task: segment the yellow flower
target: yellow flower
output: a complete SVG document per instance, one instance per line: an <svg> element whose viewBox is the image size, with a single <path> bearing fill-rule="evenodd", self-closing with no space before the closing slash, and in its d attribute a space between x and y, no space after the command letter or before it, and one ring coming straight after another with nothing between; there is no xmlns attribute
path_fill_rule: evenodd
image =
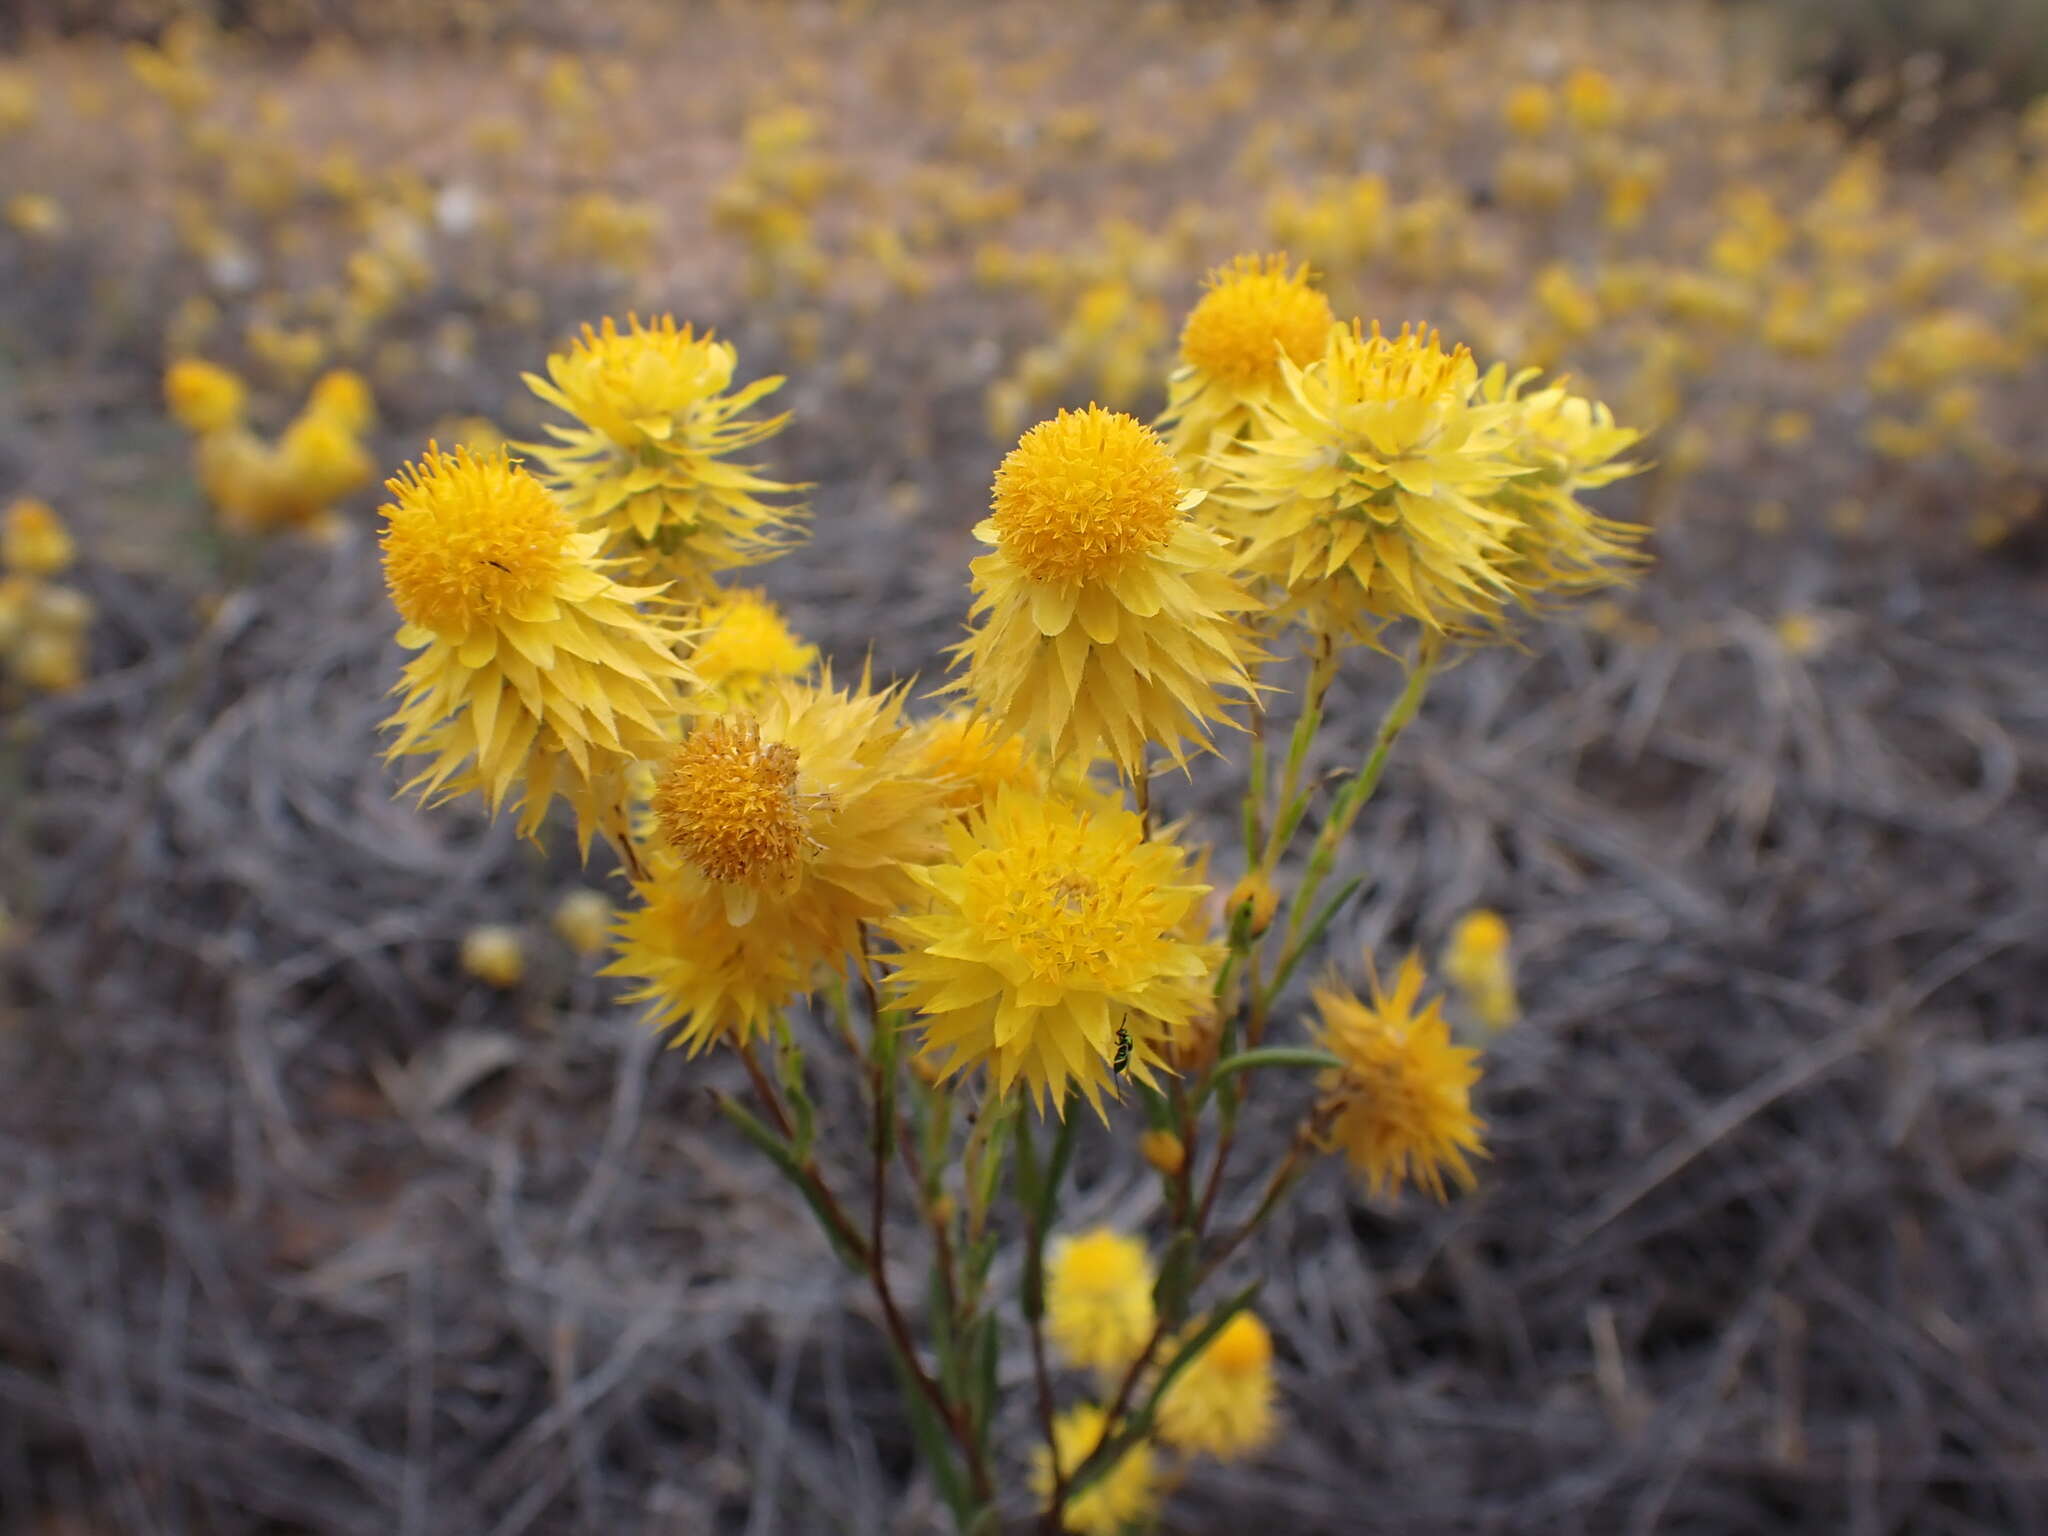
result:
<svg viewBox="0 0 2048 1536"><path fill-rule="evenodd" d="M1160 1402L1157 1423L1160 1440L1185 1453L1203 1453L1226 1461L1240 1458L1266 1445L1276 1429L1271 1336L1263 1323L1248 1310L1236 1313L1192 1361L1176 1376Z"/></svg>
<svg viewBox="0 0 2048 1536"><path fill-rule="evenodd" d="M368 453L340 420L309 409L287 426L277 448L277 498L271 509L271 524L300 525L327 511L369 482L374 471Z"/></svg>
<svg viewBox="0 0 2048 1536"><path fill-rule="evenodd" d="M1140 771L1148 743L1158 744L1176 764L1185 762L1189 745L1206 746L1211 722L1227 719L1223 687L1249 691L1247 665L1258 653L1240 617L1254 602L1232 578L1226 543L1186 515L1200 493L1188 492L1163 442L1134 418L1092 406L1034 426L1005 459L995 479L992 514L974 532L994 550L972 562L974 630L953 652L966 674L952 685L1053 756L1108 754L1128 776Z"/></svg>
<svg viewBox="0 0 2048 1536"><path fill-rule="evenodd" d="M1132 1042L1128 1075L1150 1084L1165 1048L1210 1004L1208 980L1223 948L1185 935L1181 926L1209 888L1193 879L1186 855L1167 840L1147 839L1138 816L1123 810L1086 811L1054 797L1004 789L984 815L948 829L949 859L913 873L927 895L921 908L888 926L902 953L893 959L899 1001L921 1015L922 1051L947 1076L985 1063L1004 1095L1021 1081L1043 1107L1048 1100L1063 1113L1068 1087L1078 1087L1099 1112L1123 1030Z"/></svg>
<svg viewBox="0 0 2048 1536"><path fill-rule="evenodd" d="M652 811L659 842L653 875L635 886L645 907L623 919L618 958L606 973L639 979L628 1000L651 1002L657 1025L680 1024L679 1042L694 1051L719 1038L749 1038L769 1025L776 1013L862 949L862 925L883 920L917 897L916 867L943 853L944 790L914 772L905 744L901 691L835 690L829 678L815 686L777 679L763 695L758 713L706 716L668 760L655 789Z"/></svg>
<svg viewBox="0 0 2048 1536"><path fill-rule="evenodd" d="M544 486L503 454L446 456L431 445L424 459L391 481L382 546L387 583L402 620L398 643L416 652L397 685L403 700L387 724L400 732L387 755L428 754L432 760L406 787L432 799L478 790L494 814L508 800L518 805L520 833L532 838L557 793L571 803L585 847L593 830L624 838L624 771L667 750L691 675L675 654L680 632L658 611L640 611L658 591L618 585L598 558L599 535L579 532Z"/></svg>
<svg viewBox="0 0 2048 1536"><path fill-rule="evenodd" d="M1483 908L1464 913L1454 926L1443 955L1442 971L1473 1016L1488 1030L1501 1030L1513 1024L1519 1016L1510 951L1510 931L1500 914Z"/></svg>
<svg viewBox="0 0 2048 1536"><path fill-rule="evenodd" d="M466 973L497 989L506 990L517 986L524 974L524 955L519 933L516 929L502 925L481 925L466 932L461 945L461 965Z"/></svg>
<svg viewBox="0 0 2048 1536"><path fill-rule="evenodd" d="M44 692L61 693L73 691L82 685L86 671L86 651L81 637L51 629L32 631L21 639L11 657L11 665L17 676L30 687Z"/></svg>
<svg viewBox="0 0 2048 1536"><path fill-rule="evenodd" d="M1208 484L1217 473L1208 460L1249 425L1248 402L1282 386L1281 357L1302 365L1319 356L1334 319L1326 296L1314 286L1306 265L1289 273L1286 256L1240 256L1207 275L1207 291L1188 316L1180 340L1180 364L1169 380L1169 403L1158 424L1181 466L1197 484Z"/></svg>
<svg viewBox="0 0 2048 1536"><path fill-rule="evenodd" d="M1109 1471L1066 1502L1062 1515L1063 1528L1080 1536L1126 1536L1132 1529L1142 1529L1156 1511L1165 1493L1152 1448L1143 1441L1129 1448ZM1035 1448L1030 1486L1040 1500L1051 1497L1055 1487L1054 1457L1069 1478L1102 1440L1107 1415L1101 1407L1090 1404L1071 1408L1054 1420L1054 1448Z"/></svg>
<svg viewBox="0 0 2048 1536"><path fill-rule="evenodd" d="M4 212L6 222L18 232L36 239L54 239L65 232L70 222L61 204L46 194L21 192L6 201Z"/></svg>
<svg viewBox="0 0 2048 1536"><path fill-rule="evenodd" d="M634 882L637 903L619 918L615 958L602 974L630 977L636 984L622 995L627 1002L650 1004L649 1022L659 1027L681 1023L674 1043L695 1054L717 1039L750 1040L767 1033L782 1010L816 985L821 956L797 953L776 924L757 922L734 928L728 921L720 891L689 875L671 856L650 859L656 878Z"/></svg>
<svg viewBox="0 0 2048 1536"><path fill-rule="evenodd" d="M1056 1239L1049 1247L1045 1279L1045 1329L1053 1348L1066 1363L1108 1379L1128 1369L1150 1341L1156 1322L1153 1293L1156 1278L1142 1241L1109 1228L1097 1228L1081 1234Z"/></svg>
<svg viewBox="0 0 2048 1536"><path fill-rule="evenodd" d="M962 816L984 808L1005 786L1037 793L1048 786L1044 765L1021 737L1003 730L991 718L963 709L954 709L921 723L913 729L910 744L920 772L951 786L946 796L949 808Z"/></svg>
<svg viewBox="0 0 2048 1536"><path fill-rule="evenodd" d="M1529 81L1517 85L1507 93L1502 106L1502 119L1513 133L1524 138L1541 137L1550 127L1556 115L1556 100L1549 88L1539 82Z"/></svg>
<svg viewBox="0 0 2048 1536"><path fill-rule="evenodd" d="M27 576L50 576L65 570L75 559L75 546L61 519L47 503L37 498L25 497L12 502L0 524L0 567Z"/></svg>
<svg viewBox="0 0 2048 1536"><path fill-rule="evenodd" d="M324 373L312 386L305 410L307 415L323 418L349 437L357 436L369 429L375 418L374 402L367 381L353 369L339 368Z"/></svg>
<svg viewBox="0 0 2048 1536"><path fill-rule="evenodd" d="M696 621L704 627L689 658L702 683L729 706L745 707L756 701L772 678L803 676L818 664L818 649L795 635L777 607L758 590L733 589L702 607Z"/></svg>
<svg viewBox="0 0 2048 1536"><path fill-rule="evenodd" d="M1619 113L1619 94L1611 79L1598 70L1581 66L1569 75L1564 86L1565 108L1574 125L1584 130L1600 130L1612 125Z"/></svg>
<svg viewBox="0 0 2048 1536"><path fill-rule="evenodd" d="M1392 340L1354 324L1332 331L1324 357L1304 368L1283 364L1288 390L1256 409L1257 424L1231 464L1233 487L1223 499L1239 512L1234 525L1248 540L1247 559L1320 629L1347 635L1369 634L1387 620L1407 617L1438 633L1465 634L1499 622L1516 589L1511 574L1517 518L1497 504L1500 489L1527 469L1514 459L1514 405L1476 401L1480 378L1468 349L1444 351L1436 333L1404 330Z"/></svg>
<svg viewBox="0 0 2048 1536"><path fill-rule="evenodd" d="M1425 977L1419 958L1412 953L1402 961L1392 993L1382 991L1376 974L1370 976L1371 1003L1334 984L1313 991L1321 1019L1316 1042L1342 1062L1319 1079L1323 1096L1316 1115L1327 1148L1341 1150L1374 1194L1386 1194L1409 1180L1444 1200L1444 1173L1468 1187L1474 1179L1468 1156L1483 1155L1479 1123L1470 1107L1470 1088L1478 1079L1475 1050L1453 1046L1437 999L1418 1011L1414 1008Z"/></svg>
<svg viewBox="0 0 2048 1536"><path fill-rule="evenodd" d="M760 477L752 468L727 462L727 456L779 432L787 417L750 421L741 413L783 383L773 376L728 393L737 363L736 349L665 315L646 327L634 316L622 334L611 319L547 361L548 377L524 376L533 393L575 419L575 427L549 426L554 443L531 448L547 481L579 520L603 533L608 552L693 588L705 585L709 573L768 560L792 542L796 509L762 500L799 489Z"/></svg>
<svg viewBox="0 0 2048 1536"><path fill-rule="evenodd" d="M560 937L579 955L593 955L605 947L615 915L611 901L600 892L586 887L578 887L567 892L556 905L553 915L553 926Z"/></svg>
<svg viewBox="0 0 2048 1536"><path fill-rule="evenodd" d="M166 402L171 414L190 432L201 435L222 431L240 424L246 403L246 391L239 377L225 368L194 357L176 360L166 372L164 383Z"/></svg>
<svg viewBox="0 0 2048 1536"><path fill-rule="evenodd" d="M1496 503L1517 518L1507 538L1515 558L1503 566L1525 602L1625 581L1647 529L1598 516L1580 500L1580 492L1601 488L1638 471L1640 465L1618 457L1640 441L1641 432L1616 425L1606 405L1572 394L1559 382L1526 393L1538 370L1528 369L1511 376L1498 364L1482 380L1480 397L1487 402L1514 405L1512 459L1525 471L1502 485Z"/></svg>

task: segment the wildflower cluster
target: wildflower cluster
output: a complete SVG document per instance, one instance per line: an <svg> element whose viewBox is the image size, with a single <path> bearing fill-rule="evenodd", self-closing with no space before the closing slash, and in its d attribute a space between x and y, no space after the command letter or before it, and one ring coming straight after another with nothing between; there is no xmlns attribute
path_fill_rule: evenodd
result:
<svg viewBox="0 0 2048 1536"><path fill-rule="evenodd" d="M330 534L336 530L335 508L372 478L372 461L362 439L374 421L374 406L367 382L351 369L332 369L315 381L303 406L274 440L264 438L247 423L248 391L244 381L232 371L194 356L174 361L164 375L164 395L170 414L193 436L196 476L225 530L243 535L293 530Z"/></svg>
<svg viewBox="0 0 2048 1536"><path fill-rule="evenodd" d="M1188 323L1163 432L1098 404L1039 422L995 468L947 710L919 715L905 686L834 676L760 590L725 583L799 537L788 486L732 459L781 425L746 413L779 379L739 383L735 348L665 317L589 328L527 383L564 421L533 449L430 450L388 483L383 565L407 649L391 753L424 761L411 786L430 800L470 792L538 838L553 800L566 800L582 841L610 843L632 894L614 919L608 972L676 1046L737 1056L754 1095L723 1110L804 1196L847 1264L872 1282L940 1483L965 1529L998 1501L995 1373L965 1363L1027 1337L1040 1430L1025 1478L1051 1522L1104 1536L1149 1526L1189 1459L1255 1456L1280 1424L1274 1339L1245 1291L1205 1294L1322 1152L1339 1154L1374 1198L1471 1184L1482 1149L1478 1047L1458 1042L1414 955L1362 999L1333 972L1305 1009L1289 986L1360 882L1319 898L1393 745L1447 654L1507 634L1514 613L1626 575L1640 530L1596 516L1581 495L1625 473L1633 436L1596 403L1408 329L1394 339L1331 319L1328 300L1301 269L1276 256L1222 267ZM1082 1120L1094 1120L1157 1172L1170 1218L1160 1258L1135 1233L1057 1233ZM1406 676L1364 762L1326 797L1303 773L1348 641L1401 657ZM1240 847L1217 847L1154 814L1154 772L1187 775L1240 741L1251 747ZM904 1195L886 1147L901 1137L917 1149L903 1170L941 1272L929 1317L912 1319L888 1283L883 1212ZM1500 1029L1515 1013L1503 922L1472 920L1454 938L1447 971L1479 1025ZM1260 1081L1293 1072L1299 1087L1262 1090L1295 1130L1278 1155L1234 1170L1235 1126ZM857 1176L822 1155L846 1130L823 1110L834 1073L860 1081L873 1165ZM1285 758L1267 765L1266 720L1284 711L1281 658L1298 636L1311 659ZM463 964L491 986L520 984L517 935L477 929ZM1024 1247L1019 1316L1008 1322L988 1286L988 1259L1006 1229ZM1086 1378L1089 1392L1063 1408L1056 1370ZM1211 865L1243 876L1221 900Z"/></svg>

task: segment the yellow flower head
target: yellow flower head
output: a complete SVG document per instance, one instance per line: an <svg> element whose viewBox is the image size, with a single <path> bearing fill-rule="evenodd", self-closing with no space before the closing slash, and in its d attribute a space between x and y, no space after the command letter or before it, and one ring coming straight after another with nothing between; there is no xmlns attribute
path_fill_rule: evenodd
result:
<svg viewBox="0 0 2048 1536"><path fill-rule="evenodd" d="M1240 617L1253 603L1231 577L1228 546L1185 515L1200 493L1188 492L1163 442L1136 419L1092 406L1034 426L1006 458L996 477L992 514L974 530L994 551L972 562L975 630L954 651L966 674L952 686L1054 756L1109 754L1127 774L1137 771L1149 742L1183 763L1190 745L1206 745L1211 722L1227 718L1222 688L1249 689L1247 664L1258 652Z"/></svg>
<svg viewBox="0 0 2048 1536"><path fill-rule="evenodd" d="M818 664L818 649L796 636L775 604L757 590L735 589L706 604L696 618L703 628L689 659L702 682L729 706L745 707L757 700L772 678L803 676Z"/></svg>
<svg viewBox="0 0 2048 1536"><path fill-rule="evenodd" d="M1244 429L1249 420L1248 401L1267 395L1282 384L1281 358L1305 365L1320 355L1334 320L1327 297L1314 286L1306 265L1290 272L1285 255L1266 257L1243 255L1209 273L1206 292L1187 317L1180 340L1180 365L1170 379L1168 408L1159 419L1175 456L1198 484L1214 479L1214 467L1205 462Z"/></svg>
<svg viewBox="0 0 2048 1536"><path fill-rule="evenodd" d="M306 415L321 417L331 423L344 435L354 437L368 430L375 418L374 401L367 381L353 369L339 368L324 373L314 384L307 400Z"/></svg>
<svg viewBox="0 0 2048 1536"><path fill-rule="evenodd" d="M1483 1026L1496 1031L1512 1025L1519 1015L1510 954L1510 933L1506 921L1496 912L1479 907L1462 915L1454 926L1442 958L1443 975L1459 993L1464 1004Z"/></svg>
<svg viewBox="0 0 2048 1536"><path fill-rule="evenodd" d="M26 496L11 503L0 526L0 567L20 575L43 577L64 571L75 560L75 544L60 518L46 502Z"/></svg>
<svg viewBox="0 0 2048 1536"><path fill-rule="evenodd" d="M888 928L903 952L894 959L900 1003L922 1015L923 1052L946 1076L986 1063L1001 1094L1022 1083L1039 1102L1063 1109L1068 1087L1078 1087L1099 1111L1123 1030L1132 1042L1128 1074L1150 1083L1166 1046L1210 1004L1208 980L1222 947L1187 936L1181 926L1209 888L1193 880L1186 855L1167 840L1147 839L1138 816L1123 810L1086 811L1052 796L1003 789L985 814L948 830L949 858L915 874L926 901Z"/></svg>
<svg viewBox="0 0 2048 1536"><path fill-rule="evenodd" d="M1387 1193L1409 1180L1444 1200L1446 1174L1467 1187L1474 1181L1468 1157L1483 1154L1479 1122L1470 1108L1470 1089L1479 1077L1475 1051L1454 1046L1437 1000L1415 1010L1424 975L1418 956L1404 958L1390 994L1370 975L1371 1003L1334 984L1313 992L1321 1019L1316 1042L1343 1063L1321 1077L1322 1100L1317 1112L1328 1148L1339 1149L1376 1195Z"/></svg>
<svg viewBox="0 0 2048 1536"><path fill-rule="evenodd" d="M369 482L373 474L372 462L362 445L341 421L309 409L288 426L279 442L276 456L282 495L275 522L301 524L328 510Z"/></svg>
<svg viewBox="0 0 2048 1536"><path fill-rule="evenodd" d="M816 686L779 679L765 691L757 715L706 716L669 760L654 791L655 873L636 887L645 908L624 919L618 958L608 972L640 979L629 1000L651 1002L656 1024L681 1024L679 1041L696 1050L718 1038L748 1038L862 947L862 925L886 919L917 897L916 869L944 852L945 789L917 774L905 741L901 691L836 690L828 677Z"/></svg>
<svg viewBox="0 0 2048 1536"><path fill-rule="evenodd" d="M430 798L478 789L494 812L510 798L521 806L520 831L533 837L554 794L572 802L583 842L597 829L617 839L625 835L623 774L635 763L665 754L692 676L676 655L681 632L660 609L643 609L658 592L616 584L598 557L599 535L578 531L542 485L505 455L445 455L431 445L425 458L391 481L382 546L387 583L402 620L399 643L416 652L397 685L403 700L388 723L400 731L388 755L429 754L433 761L407 786Z"/></svg>
<svg viewBox="0 0 2048 1536"><path fill-rule="evenodd" d="M1036 792L1047 788L1046 768L1023 739L1002 729L988 717L956 708L919 724L912 732L911 743L920 771L935 781L952 786L946 796L949 808L962 815L981 810L1005 787Z"/></svg>
<svg viewBox="0 0 2048 1536"><path fill-rule="evenodd" d="M1142 1241L1109 1228L1100 1228L1055 1240L1049 1248L1045 1281L1045 1324L1048 1339L1065 1362L1107 1378L1127 1370L1151 1339L1155 1324L1153 1289L1156 1278Z"/></svg>
<svg viewBox="0 0 2048 1536"><path fill-rule="evenodd" d="M647 326L633 316L622 333L611 319L547 360L548 377L524 376L533 393L575 419L574 427L549 426L553 443L531 448L546 480L580 521L602 532L609 552L693 588L706 585L709 573L770 559L792 541L796 509L762 500L797 490L727 461L727 456L779 432L787 417L750 421L742 413L783 383L773 376L730 392L737 361L736 349L665 315Z"/></svg>
<svg viewBox="0 0 2048 1536"><path fill-rule="evenodd" d="M1247 563L1274 582L1316 627L1340 634L1369 634L1387 620L1408 617L1437 633L1465 633L1497 623L1517 590L1511 574L1517 518L1497 504L1502 486L1526 470L1514 457L1514 405L1477 401L1480 377L1467 349L1444 350L1436 333L1403 329L1399 336L1365 335L1355 323L1332 331L1325 355L1305 368L1282 364L1287 388L1257 406L1251 435L1230 459L1231 491L1219 497L1237 513L1232 526L1248 540Z"/></svg>
<svg viewBox="0 0 2048 1536"><path fill-rule="evenodd" d="M239 425L246 405L246 391L240 378L223 367L193 357L175 361L167 370L164 381L166 403L172 415L190 432L202 436Z"/></svg>
<svg viewBox="0 0 2048 1536"><path fill-rule="evenodd" d="M502 925L481 925L466 932L461 945L461 964L465 972L492 987L504 990L516 987L524 975L524 951L517 929Z"/></svg>
<svg viewBox="0 0 2048 1536"><path fill-rule="evenodd" d="M1271 1336L1263 1323L1249 1311L1239 1311L1174 1379L1160 1403L1157 1422L1160 1439L1181 1452L1206 1454L1222 1460L1235 1460L1263 1447L1276 1430Z"/></svg>
<svg viewBox="0 0 2048 1536"><path fill-rule="evenodd" d="M1625 581L1641 556L1638 547L1647 529L1598 516L1580 500L1580 492L1600 488L1638 471L1640 465L1619 457L1640 440L1641 432L1617 425L1606 405L1570 393L1561 381L1531 390L1538 371L1531 368L1511 376L1498 364L1482 380L1480 399L1514 406L1512 458L1525 471L1501 486L1497 504L1516 517L1517 526L1507 536L1515 557L1506 567L1523 599L1533 602Z"/></svg>
<svg viewBox="0 0 2048 1536"><path fill-rule="evenodd" d="M1079 1536L1125 1536L1130 1530L1146 1528L1167 1491L1156 1467L1154 1450L1142 1441L1128 1449L1108 1472L1068 1500L1062 1513L1063 1527ZM1035 1449L1030 1483L1035 1496L1042 1500L1051 1496L1055 1487L1055 1454L1059 1469L1071 1477L1102 1440L1107 1416L1101 1407L1087 1403L1065 1411L1054 1421L1054 1446Z"/></svg>
<svg viewBox="0 0 2048 1536"><path fill-rule="evenodd" d="M807 835L808 812L797 800L797 751L785 742L762 743L758 721L748 715L705 718L670 758L653 795L652 810L665 841L714 884L729 888L750 908L762 890L783 891L796 879Z"/></svg>
<svg viewBox="0 0 2048 1536"><path fill-rule="evenodd" d="M1540 137L1549 129L1556 115L1556 100L1550 89L1540 82L1526 81L1512 88L1504 98L1502 106L1503 121L1516 136L1528 138Z"/></svg>
<svg viewBox="0 0 2048 1536"><path fill-rule="evenodd" d="M553 914L553 926L560 937L579 955L593 955L605 947L615 914L611 901L601 892L584 886L568 891L556 905Z"/></svg>

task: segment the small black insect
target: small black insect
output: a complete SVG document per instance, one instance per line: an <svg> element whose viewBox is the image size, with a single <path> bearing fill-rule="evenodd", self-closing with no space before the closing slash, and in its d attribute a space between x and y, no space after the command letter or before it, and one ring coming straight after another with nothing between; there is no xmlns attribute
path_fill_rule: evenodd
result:
<svg viewBox="0 0 2048 1536"><path fill-rule="evenodd" d="M501 571L509 573L509 568L501 562L495 559L487 558L483 562Z"/></svg>
<svg viewBox="0 0 2048 1536"><path fill-rule="evenodd" d="M1121 1075L1127 1070L1133 1050L1133 1039L1127 1027L1119 1026L1116 1035L1116 1049L1111 1063L1113 1072Z"/></svg>

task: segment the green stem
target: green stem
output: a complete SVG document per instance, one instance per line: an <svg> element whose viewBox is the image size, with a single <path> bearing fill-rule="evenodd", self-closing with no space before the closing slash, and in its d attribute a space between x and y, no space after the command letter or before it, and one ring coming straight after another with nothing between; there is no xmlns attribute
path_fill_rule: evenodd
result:
<svg viewBox="0 0 2048 1536"><path fill-rule="evenodd" d="M1272 834L1258 854L1256 869L1269 879L1307 810L1308 796L1301 790L1301 781L1312 744L1322 724L1326 698L1338 669L1339 653L1332 635L1326 632L1318 636L1318 647L1311 667L1302 710L1294 725L1275 803Z"/></svg>
<svg viewBox="0 0 2048 1536"><path fill-rule="evenodd" d="M1382 779L1394 743L1419 711L1440 655L1441 641L1430 631L1424 629L1404 687L1382 719L1361 771L1341 789L1330 815L1319 832L1302 883L1290 903L1284 952L1292 952L1320 887L1334 865L1336 853Z"/></svg>

